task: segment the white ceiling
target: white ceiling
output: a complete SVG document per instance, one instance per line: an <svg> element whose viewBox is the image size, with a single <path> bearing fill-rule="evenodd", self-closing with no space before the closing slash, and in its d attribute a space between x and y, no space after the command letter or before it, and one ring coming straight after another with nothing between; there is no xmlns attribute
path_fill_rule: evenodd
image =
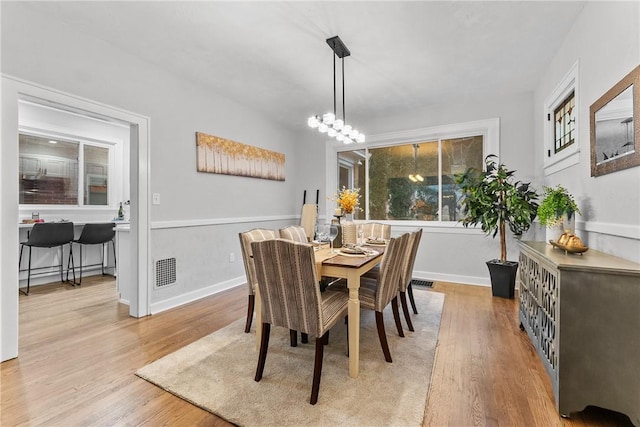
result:
<svg viewBox="0 0 640 427"><path fill-rule="evenodd" d="M338 34L353 54L345 59L346 110L348 123L408 112L416 108L526 92L533 89L585 3L570 1L543 2L539 1L457 2L444 1L328 2L232 2L208 1L186 2L77 2L56 1L30 4L34 8L68 23L162 68L259 110L295 130L302 129L308 116L333 110L333 52L324 40ZM341 94L338 90L338 115L341 115Z"/></svg>

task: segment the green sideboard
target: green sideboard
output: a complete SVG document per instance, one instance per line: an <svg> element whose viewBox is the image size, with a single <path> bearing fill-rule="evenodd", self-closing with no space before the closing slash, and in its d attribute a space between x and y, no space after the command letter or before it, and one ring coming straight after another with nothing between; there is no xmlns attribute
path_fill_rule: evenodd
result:
<svg viewBox="0 0 640 427"><path fill-rule="evenodd" d="M635 425L640 425L640 264L590 249L583 254L568 254L543 242L521 241L520 246L519 269L519 315L520 327L527 332L551 379L557 411L563 416L582 410L589 405L597 406L626 414Z"/></svg>

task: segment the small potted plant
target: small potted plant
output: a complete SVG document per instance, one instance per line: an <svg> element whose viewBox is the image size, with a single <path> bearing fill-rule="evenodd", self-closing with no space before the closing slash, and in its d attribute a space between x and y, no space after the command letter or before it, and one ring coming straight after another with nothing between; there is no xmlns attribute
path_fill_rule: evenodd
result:
<svg viewBox="0 0 640 427"><path fill-rule="evenodd" d="M511 261L507 261L506 238L507 226L518 237L529 229L536 216L538 206L537 202L538 196L529 184L514 180L514 171L509 171L503 163L496 163L497 155L488 155L485 160L485 171L479 171L471 169L464 173L456 176L456 182L462 191L463 197L461 201L463 218L459 221L466 227L480 224L483 231L494 238L499 234L500 238L500 258L487 261L491 279L493 296L509 298L514 298L515 281L518 263Z"/></svg>
<svg viewBox="0 0 640 427"><path fill-rule="evenodd" d="M543 186L543 199L537 210L537 214L540 224L547 228L547 241L552 240L557 240L560 235L565 231L574 232L575 217L575 213L581 213L572 195L561 184L555 187L549 187Z"/></svg>

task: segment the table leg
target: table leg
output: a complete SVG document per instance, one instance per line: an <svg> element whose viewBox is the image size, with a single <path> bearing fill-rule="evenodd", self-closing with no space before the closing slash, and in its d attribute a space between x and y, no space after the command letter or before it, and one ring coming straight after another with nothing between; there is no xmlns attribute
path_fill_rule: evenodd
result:
<svg viewBox="0 0 640 427"><path fill-rule="evenodd" d="M349 290L348 311L349 350L349 375L353 378L357 378L359 373L359 343L360 321L360 306L359 297L360 275L355 272L349 272L347 280L347 285Z"/></svg>
<svg viewBox="0 0 640 427"><path fill-rule="evenodd" d="M256 286L255 293L254 307L255 311L255 321L254 319L256 333L255 338L256 336L256 350L259 351L261 342L262 321L261 308L261 301L259 289Z"/></svg>

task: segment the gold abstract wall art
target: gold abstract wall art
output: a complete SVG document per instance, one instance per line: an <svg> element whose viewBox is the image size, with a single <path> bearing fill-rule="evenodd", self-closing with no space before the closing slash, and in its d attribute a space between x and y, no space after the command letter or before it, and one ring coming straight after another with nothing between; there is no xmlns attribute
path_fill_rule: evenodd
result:
<svg viewBox="0 0 640 427"><path fill-rule="evenodd" d="M240 143L219 137L196 132L197 158L197 171L203 172L260 178L281 181L285 181L285 155L280 153Z"/></svg>

